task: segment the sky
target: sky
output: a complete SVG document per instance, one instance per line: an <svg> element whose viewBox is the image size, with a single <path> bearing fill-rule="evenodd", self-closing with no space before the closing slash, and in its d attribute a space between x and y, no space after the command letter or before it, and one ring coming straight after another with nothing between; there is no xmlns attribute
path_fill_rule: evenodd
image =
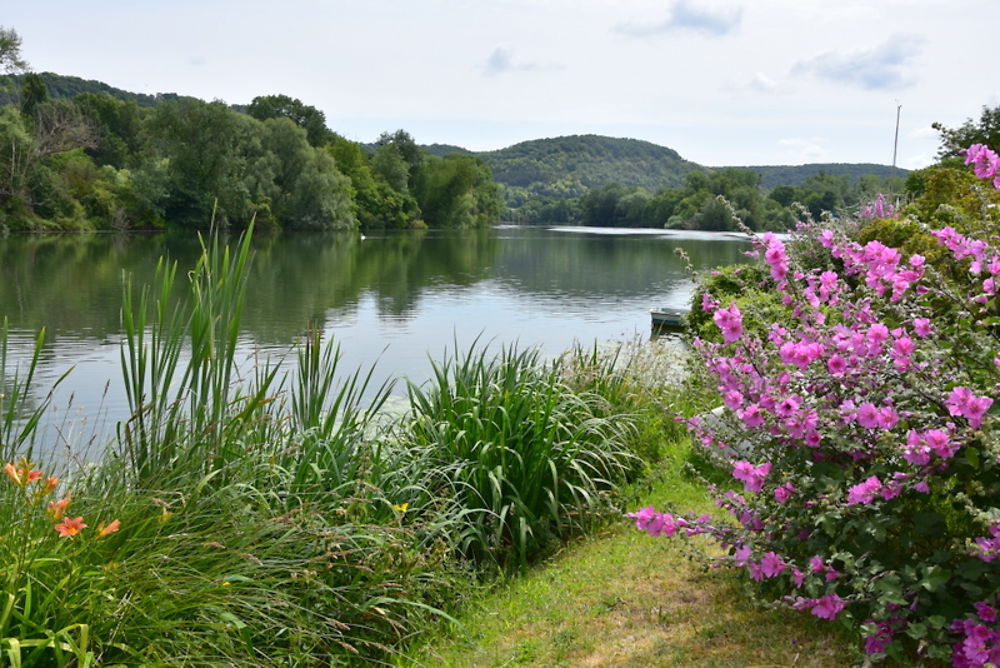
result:
<svg viewBox="0 0 1000 668"><path fill-rule="evenodd" d="M256 95L287 94L324 111L329 128L355 141L372 141L382 132L405 128L420 143L454 144L478 151L502 148L524 140L575 134L596 134L641 139L672 148L684 158L707 166L857 162L892 164L897 114L899 110L898 166L915 169L933 162L939 143L933 121L952 128L1000 103L1000 88L990 49L1000 25L1000 3L993 0L286 0L100 0L96 1L34 0L5 6L0 23L22 36L22 54L33 69L97 80L137 93L171 92L230 103L249 103Z"/></svg>

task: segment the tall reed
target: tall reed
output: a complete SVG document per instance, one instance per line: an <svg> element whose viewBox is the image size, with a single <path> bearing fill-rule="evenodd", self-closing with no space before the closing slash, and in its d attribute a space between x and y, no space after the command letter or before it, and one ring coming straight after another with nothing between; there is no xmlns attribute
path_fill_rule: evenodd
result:
<svg viewBox="0 0 1000 668"><path fill-rule="evenodd" d="M538 351L505 347L494 357L483 347L472 346L467 352L433 364L434 376L427 387L410 384L409 394L414 416L410 429L413 445L426 457L428 487L451 502L459 550L472 559L510 569L521 568L556 540L586 529L628 470L634 457L627 445L627 433L634 427L625 416L598 417L598 396L574 393L562 380L559 363L541 364Z"/></svg>

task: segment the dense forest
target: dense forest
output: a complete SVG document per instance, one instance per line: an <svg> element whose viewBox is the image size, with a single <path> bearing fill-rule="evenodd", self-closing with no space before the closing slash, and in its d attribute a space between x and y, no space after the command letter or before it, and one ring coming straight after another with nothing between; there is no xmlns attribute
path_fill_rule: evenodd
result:
<svg viewBox="0 0 1000 668"><path fill-rule="evenodd" d="M242 229L254 219L259 227L321 230L367 228L471 227L486 225L500 217L502 200L487 163L473 155L453 154L441 158L421 149L405 130L383 134L369 150L328 129L323 111L285 95L262 95L243 107L170 94L152 96L129 93L101 83L72 77L28 72L16 49L0 51L0 69L12 73L0 80L3 91L0 109L0 230L49 230L147 229L174 226L197 228L211 224ZM7 30L1 37L17 39L16 33Z"/></svg>

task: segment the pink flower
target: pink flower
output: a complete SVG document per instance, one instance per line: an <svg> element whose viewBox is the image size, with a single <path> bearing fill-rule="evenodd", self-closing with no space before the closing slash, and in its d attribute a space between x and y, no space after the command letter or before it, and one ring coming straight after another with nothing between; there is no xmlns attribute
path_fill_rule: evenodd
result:
<svg viewBox="0 0 1000 668"><path fill-rule="evenodd" d="M738 410L742 406L743 400L743 396L738 390L731 390L723 395L724 402L727 407L734 411Z"/></svg>
<svg viewBox="0 0 1000 668"><path fill-rule="evenodd" d="M775 412L779 417L784 418L790 417L796 413L800 406L800 397L793 395L784 399L775 406Z"/></svg>
<svg viewBox="0 0 1000 668"><path fill-rule="evenodd" d="M978 428L981 424L985 413L993 403L993 399L986 397L976 397L967 387L955 386L945 402L951 416L962 416L967 418L973 428Z"/></svg>
<svg viewBox="0 0 1000 668"><path fill-rule="evenodd" d="M626 516L635 519L635 525L637 529L644 531L653 520L657 514L657 512L654 506L649 506L640 509L639 511L632 513L627 513Z"/></svg>
<svg viewBox="0 0 1000 668"><path fill-rule="evenodd" d="M759 492L762 489L764 480L771 471L772 467L771 463L766 463L756 466L746 461L736 461L733 466L732 475L735 479L743 481L747 491Z"/></svg>
<svg viewBox="0 0 1000 668"><path fill-rule="evenodd" d="M821 556L815 554L809 561L810 571L814 573L819 573L823 572L826 568L825 562Z"/></svg>
<svg viewBox="0 0 1000 668"><path fill-rule="evenodd" d="M760 426L765 421L759 407L755 404L750 404L739 413L738 414L746 426L751 428Z"/></svg>
<svg viewBox="0 0 1000 668"><path fill-rule="evenodd" d="M713 299L709 293L706 292L702 294L702 301L701 303L703 311L711 313L719 306L719 302Z"/></svg>
<svg viewBox="0 0 1000 668"><path fill-rule="evenodd" d="M876 346L879 346L889 338L889 331L885 324L879 323L874 323L869 328L867 334L869 341Z"/></svg>
<svg viewBox="0 0 1000 668"><path fill-rule="evenodd" d="M768 578L774 577L786 570L787 566L783 559L774 552L768 552L763 555L760 564L761 570L764 576Z"/></svg>
<svg viewBox="0 0 1000 668"><path fill-rule="evenodd" d="M949 459L953 457L961 445L950 440L950 436L946 431L939 429L932 429L923 433L922 437L927 446L943 459Z"/></svg>
<svg viewBox="0 0 1000 668"><path fill-rule="evenodd" d="M785 484L775 488L773 493L776 500L780 503L784 503L795 493L796 489L790 481Z"/></svg>
<svg viewBox="0 0 1000 668"><path fill-rule="evenodd" d="M742 315L736 304L732 303L727 309L721 309L715 312L713 319L714 323L720 328L725 343L732 343L738 340L742 334Z"/></svg>
<svg viewBox="0 0 1000 668"><path fill-rule="evenodd" d="M837 376L842 375L848 367L846 360L840 354L834 354L829 359L827 363L828 369L832 375Z"/></svg>
<svg viewBox="0 0 1000 668"><path fill-rule="evenodd" d="M852 505L860 503L867 505L873 501L876 495L882 487L882 483L877 476L872 476L863 482L850 488L848 495L848 505Z"/></svg>
<svg viewBox="0 0 1000 668"><path fill-rule="evenodd" d="M668 537L675 535L679 525L671 514L667 513L658 513L648 525L646 528L647 533L653 537L658 537L662 535Z"/></svg>
<svg viewBox="0 0 1000 668"><path fill-rule="evenodd" d="M873 429L879 426L880 416L880 411L870 402L863 402L858 408L856 421L863 427L869 429Z"/></svg>
<svg viewBox="0 0 1000 668"><path fill-rule="evenodd" d="M992 606L985 602L976 602L974 606L980 619L985 622L990 623L996 622L998 618L996 609Z"/></svg>
<svg viewBox="0 0 1000 668"><path fill-rule="evenodd" d="M744 545L737 549L733 556L735 565L742 567L746 564L752 555L752 550L748 545Z"/></svg>
<svg viewBox="0 0 1000 668"><path fill-rule="evenodd" d="M816 600L811 610L812 614L822 619L826 619L831 620L835 619L838 615L846 606L842 599L836 594L829 594Z"/></svg>
<svg viewBox="0 0 1000 668"><path fill-rule="evenodd" d="M885 430L893 429L899 421L899 416L895 409L891 406L884 406L879 410L878 421L878 426Z"/></svg>

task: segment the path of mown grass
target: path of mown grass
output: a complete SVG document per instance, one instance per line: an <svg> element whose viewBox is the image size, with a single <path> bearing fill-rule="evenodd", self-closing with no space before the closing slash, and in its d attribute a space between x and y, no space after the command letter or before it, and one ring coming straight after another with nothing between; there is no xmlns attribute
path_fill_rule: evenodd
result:
<svg viewBox="0 0 1000 668"><path fill-rule="evenodd" d="M680 552L680 542L649 538L623 521L569 547L543 565L466 607L455 626L428 642L404 666L684 666L849 666L857 661L848 646L849 640L830 624L793 611L764 609L750 603L735 572L706 570ZM665 461L663 478L643 495L641 505L670 503L676 508L707 512L714 510L702 484L681 469L687 453L682 451Z"/></svg>

